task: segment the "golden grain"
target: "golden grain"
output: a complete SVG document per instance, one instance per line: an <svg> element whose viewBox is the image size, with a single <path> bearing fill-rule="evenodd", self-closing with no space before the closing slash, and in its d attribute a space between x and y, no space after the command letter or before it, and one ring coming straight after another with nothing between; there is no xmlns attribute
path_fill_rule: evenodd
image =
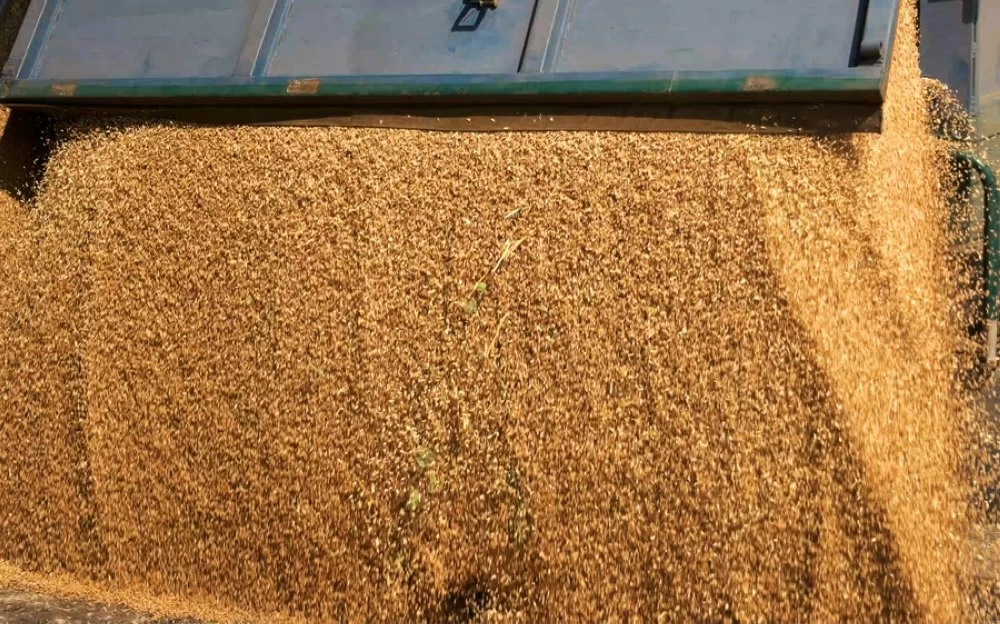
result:
<svg viewBox="0 0 1000 624"><path fill-rule="evenodd" d="M917 67L912 6L903 15L883 135L816 138L608 133L457 134L367 129L196 128L135 124L71 127L53 156L32 214L13 211L0 232L0 341L4 395L0 425L0 558L0 580L122 601L159 612L226 619L289 617L393 621L408 619L592 620L638 616L647 621L958 620L969 617L962 538L969 521L969 486L960 478L964 427L975 418L954 379L961 331L952 309L939 144L929 137Z"/></svg>

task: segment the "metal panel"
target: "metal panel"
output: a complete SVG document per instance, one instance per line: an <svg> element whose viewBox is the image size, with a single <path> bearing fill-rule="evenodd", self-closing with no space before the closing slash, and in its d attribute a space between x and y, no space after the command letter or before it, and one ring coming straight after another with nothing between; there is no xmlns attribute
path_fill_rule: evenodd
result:
<svg viewBox="0 0 1000 624"><path fill-rule="evenodd" d="M13 50L19 33L20 27L28 10L29 0L0 0L0 66L5 65Z"/></svg>
<svg viewBox="0 0 1000 624"><path fill-rule="evenodd" d="M573 72L617 69L644 70L664 69L687 70L699 69L730 70L753 68L761 70L847 67L852 57L858 26L858 0L834 2L827 0L767 0L735 2L731 0L694 0L667 2L608 2L604 0L563 0L556 22L556 33L547 53L543 70Z"/></svg>
<svg viewBox="0 0 1000 624"><path fill-rule="evenodd" d="M42 33L36 34L29 55L31 77L57 80L116 78L210 77L232 75L258 4L266 0L48 0Z"/></svg>
<svg viewBox="0 0 1000 624"><path fill-rule="evenodd" d="M979 132L987 136L1000 133L1000 5L996 1L980 3L978 14L976 53L976 88L978 104L978 120Z"/></svg>
<svg viewBox="0 0 1000 624"><path fill-rule="evenodd" d="M491 102L491 98L558 102L565 98L585 98L589 103L639 101L678 102L878 102L882 99L898 0L501 0L497 9L481 10L467 0L32 0L0 84L0 101L13 105L58 103L225 104L242 97L266 104L324 105L396 99Z"/></svg>
<svg viewBox="0 0 1000 624"><path fill-rule="evenodd" d="M285 21L283 34L267 73L274 76L302 76L414 74L513 73L517 71L536 0L503 0L497 10L481 9L457 0L294 0Z"/></svg>
<svg viewBox="0 0 1000 624"><path fill-rule="evenodd" d="M975 19L974 0L920 0L920 60L922 73L926 76L939 80L955 91L963 106L968 108L972 101L972 55Z"/></svg>

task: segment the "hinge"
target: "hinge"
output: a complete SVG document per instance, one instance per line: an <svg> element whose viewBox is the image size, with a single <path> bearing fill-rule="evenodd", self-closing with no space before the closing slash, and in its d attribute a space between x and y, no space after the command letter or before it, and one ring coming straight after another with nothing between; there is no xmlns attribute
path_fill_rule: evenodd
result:
<svg viewBox="0 0 1000 624"><path fill-rule="evenodd" d="M896 0L858 0L858 13L854 38L854 47L850 66L874 66L884 63L886 56L890 51L886 49L891 36L891 28L894 20L897 4Z"/></svg>

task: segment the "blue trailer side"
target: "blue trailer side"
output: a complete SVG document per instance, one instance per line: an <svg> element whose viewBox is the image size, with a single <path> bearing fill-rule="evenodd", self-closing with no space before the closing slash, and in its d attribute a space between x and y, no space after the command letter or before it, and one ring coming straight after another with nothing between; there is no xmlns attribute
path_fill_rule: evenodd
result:
<svg viewBox="0 0 1000 624"><path fill-rule="evenodd" d="M482 6L481 0L140 0L31 0L16 42L3 69L0 99L10 104L144 101L182 104L214 98L283 105L278 95L309 102L392 100L399 104L412 97L541 97L572 102L578 97L671 101L881 102L899 0L799 0L772 0L755 3L737 0L603 2L599 0L502 0L495 9Z"/></svg>

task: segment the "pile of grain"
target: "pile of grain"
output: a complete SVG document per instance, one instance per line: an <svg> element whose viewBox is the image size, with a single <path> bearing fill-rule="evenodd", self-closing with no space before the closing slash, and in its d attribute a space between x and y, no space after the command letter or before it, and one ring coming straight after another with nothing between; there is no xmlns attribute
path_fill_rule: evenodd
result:
<svg viewBox="0 0 1000 624"><path fill-rule="evenodd" d="M928 114L932 132L940 136L963 140L970 139L975 136L975 121L959 100L957 94L946 85L938 80L929 78L922 78L924 98L928 105Z"/></svg>
<svg viewBox="0 0 1000 624"><path fill-rule="evenodd" d="M960 619L965 608L961 535L967 514L959 472L959 425L970 417L953 383L956 325L950 317L938 151L927 134L917 70L912 7L903 14L884 135L828 138L583 133L462 135L351 129L201 129L151 125L75 128L54 154L32 213L4 223L1 287L0 556L17 565L0 567L3 578L45 585L36 573L73 575L74 581L149 609L152 595L191 597L184 611L205 614L198 601L334 619L464 618L475 614L535 620L622 617L713 620Z"/></svg>

